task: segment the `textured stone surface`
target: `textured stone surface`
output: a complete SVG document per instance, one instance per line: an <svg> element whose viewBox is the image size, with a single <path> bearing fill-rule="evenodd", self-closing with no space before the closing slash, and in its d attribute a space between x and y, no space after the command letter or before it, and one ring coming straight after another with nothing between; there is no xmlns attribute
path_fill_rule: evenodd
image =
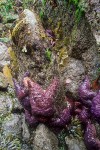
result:
<svg viewBox="0 0 100 150"><path fill-rule="evenodd" d="M5 77L1 71L0 73L0 88L1 90L6 89L7 89L8 83Z"/></svg>
<svg viewBox="0 0 100 150"><path fill-rule="evenodd" d="M71 139L67 137L65 137L65 141L68 147L68 150L86 150L86 148L83 141L79 141L75 139Z"/></svg>
<svg viewBox="0 0 100 150"><path fill-rule="evenodd" d="M73 58L70 58L69 61L68 61L65 69L62 73L62 77L66 80L68 80L69 78L70 82L71 83L66 84L66 91L75 97L77 96L77 91L80 83L84 77L85 72L84 67L80 60L77 60Z"/></svg>
<svg viewBox="0 0 100 150"><path fill-rule="evenodd" d="M100 55L99 57L98 52L95 46L90 47L84 54L83 52L82 56L83 64L85 69L85 73L88 74L91 79L93 79L94 75L95 77L97 73L100 65Z"/></svg>
<svg viewBox="0 0 100 150"><path fill-rule="evenodd" d="M5 120L2 125L3 130L6 135L8 135L12 134L16 136L17 137L21 138L21 115L13 114L10 115L5 118Z"/></svg>
<svg viewBox="0 0 100 150"><path fill-rule="evenodd" d="M18 78L21 79L21 77L27 70L31 72L35 80L38 80L42 85L44 82L44 81L47 77L47 75L45 79L43 78L41 78L41 74L39 77L38 74L43 72L46 76L47 70L47 68L51 65L49 61L46 58L46 49L49 48L50 44L50 42L41 23L41 22L36 13L26 9L26 10L22 11L24 12L19 16L19 18L18 22L12 32L12 37L13 41L16 45L17 46L13 45L13 48L15 51L18 62L19 69L18 74ZM52 61L53 63L53 60Z"/></svg>
<svg viewBox="0 0 100 150"><path fill-rule="evenodd" d="M42 50L47 48L48 42L47 38L44 37L46 36L45 32L44 28L43 28L38 16L37 17L36 13L31 11L27 9L26 8L20 16L19 15L19 20L12 32L12 37L13 41L16 45L18 44L20 48L21 48L23 52L27 52L31 49L36 50L40 50L40 49ZM21 38L21 42L20 40Z"/></svg>
<svg viewBox="0 0 100 150"><path fill-rule="evenodd" d="M34 141L33 146L34 144L34 150L59 150L58 147L58 142L57 138L54 134L54 133L51 132L45 125L41 124L37 127L35 134Z"/></svg>
<svg viewBox="0 0 100 150"><path fill-rule="evenodd" d="M25 121L25 115L23 113L22 118L22 136L24 141L29 141L30 135L30 133L27 125Z"/></svg>
<svg viewBox="0 0 100 150"><path fill-rule="evenodd" d="M7 115L7 113L10 113L13 107L13 102L12 98L11 100L9 96L4 93L0 93L0 114Z"/></svg>
<svg viewBox="0 0 100 150"><path fill-rule="evenodd" d="M82 54L88 50L91 46L95 44L95 40L93 36L90 28L88 23L86 19L82 18L82 19L77 27L76 24L74 25L71 31L70 41L69 45L69 49L68 51L70 56L76 58L76 59L80 59L81 61L82 57Z"/></svg>
<svg viewBox="0 0 100 150"><path fill-rule="evenodd" d="M7 113L11 113L11 111L15 111L15 110L19 111L17 110L21 111L22 109L22 107L18 100L15 96L14 89L12 89L12 88L8 86L8 92L3 91L5 92L1 91L3 92L0 91L0 114L7 115Z"/></svg>
<svg viewBox="0 0 100 150"><path fill-rule="evenodd" d="M10 63L10 59L9 55L7 51L7 47L1 42L0 43L0 71L2 71L2 69L5 65L9 65Z"/></svg>
<svg viewBox="0 0 100 150"><path fill-rule="evenodd" d="M97 133L98 138L100 139L100 123L99 125L96 121L95 125Z"/></svg>
<svg viewBox="0 0 100 150"><path fill-rule="evenodd" d="M88 10L86 12L86 16L90 24L93 31L94 36L98 45L100 45L100 4L99 0L95 1L97 0L93 1L95 0L92 0L88 2Z"/></svg>

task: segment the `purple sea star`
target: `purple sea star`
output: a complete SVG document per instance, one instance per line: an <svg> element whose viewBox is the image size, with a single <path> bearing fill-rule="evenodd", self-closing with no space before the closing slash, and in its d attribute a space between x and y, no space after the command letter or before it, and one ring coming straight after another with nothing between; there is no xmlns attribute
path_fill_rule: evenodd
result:
<svg viewBox="0 0 100 150"><path fill-rule="evenodd" d="M24 108L25 110L25 115L27 122L31 125L36 125L40 122L49 124L50 126L54 126L63 127L70 122L71 118L71 108L66 108L62 111L59 113L57 117L54 117L54 115L56 111L54 102L56 98L57 92L59 88L59 80L56 78L53 79L51 84L50 84L46 90L43 90L41 86L33 81L29 78L29 75L25 75L22 80L22 81L20 85L14 78L14 82L15 90L16 94L20 102Z"/></svg>
<svg viewBox="0 0 100 150"><path fill-rule="evenodd" d="M86 128L84 138L85 143L88 150L100 150L100 140L96 138L96 130L94 125L89 122L88 121Z"/></svg>
<svg viewBox="0 0 100 150"><path fill-rule="evenodd" d="M81 122L85 124L85 132L84 139L86 146L88 150L100 150L100 141L97 137L96 139L96 130L94 125L90 123L90 121L88 120L92 119L92 120L94 119L100 123L100 91L93 92L95 91L91 90L90 82L87 76L86 76L85 80L83 82L80 86L79 88L79 92L80 102L84 105L81 107L83 107L82 111L79 114L79 118Z"/></svg>
<svg viewBox="0 0 100 150"><path fill-rule="evenodd" d="M91 112L95 118L96 118L99 123L100 123L100 90L94 98L93 97L91 108Z"/></svg>

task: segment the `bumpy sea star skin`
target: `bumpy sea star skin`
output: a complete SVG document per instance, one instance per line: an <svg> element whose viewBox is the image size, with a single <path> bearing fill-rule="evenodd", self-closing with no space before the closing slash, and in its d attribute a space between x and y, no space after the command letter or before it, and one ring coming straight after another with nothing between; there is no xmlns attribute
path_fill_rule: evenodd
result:
<svg viewBox="0 0 100 150"><path fill-rule="evenodd" d="M17 82L15 79L13 79L15 90L17 96L19 100L20 100L27 96L28 94L28 90Z"/></svg>
<svg viewBox="0 0 100 150"><path fill-rule="evenodd" d="M82 123L86 124L87 123L90 116L86 107L83 107L81 112L79 114L79 119Z"/></svg>
<svg viewBox="0 0 100 150"><path fill-rule="evenodd" d="M18 98L20 102L24 108L25 112L25 116L27 121L30 125L37 125L39 122L46 123L49 125L63 127L68 123L70 122L71 118L71 110L69 107L64 109L65 110L61 111L57 117L56 119L54 116L56 110L55 107L54 102L56 98L57 92L59 88L59 80L56 78L54 78L52 82L48 87L46 90L43 90L41 86L30 79L29 75L27 72L22 79L21 84L20 84L14 80L15 91Z"/></svg>
<svg viewBox="0 0 100 150"><path fill-rule="evenodd" d="M28 86L29 90L29 94L31 107L31 111L33 115L37 115L46 116L46 117L48 116L52 116L54 113L55 112L54 107L54 102L55 96L59 86L59 82L58 79L55 78L47 89L44 91L40 85L30 80L28 82L29 88Z"/></svg>
<svg viewBox="0 0 100 150"><path fill-rule="evenodd" d="M98 92L94 92L91 90L90 89L90 83L88 78L87 75L84 81L79 88L79 94L80 100L83 104L85 106L88 108L89 108L92 118L93 116L99 123L100 121L100 91Z"/></svg>
<svg viewBox="0 0 100 150"><path fill-rule="evenodd" d="M100 140L96 138L96 130L94 125L90 123L90 121L89 120L93 118L94 119L100 123L100 91L96 92L93 92L90 88L90 83L88 78L87 75L84 81L79 88L79 92L80 102L82 103L83 107L82 111L78 114L79 116L80 121L85 124L85 133L84 138L86 146L88 150L100 150Z"/></svg>
<svg viewBox="0 0 100 150"><path fill-rule="evenodd" d="M25 109L25 118L26 120L30 126L34 126L38 125L39 122L36 117L32 116L31 112Z"/></svg>
<svg viewBox="0 0 100 150"><path fill-rule="evenodd" d="M68 108L64 109L61 113L60 111L60 114L58 118L53 118L51 119L49 124L52 126L57 127L63 127L68 124L70 123L71 119L71 113L69 109Z"/></svg>
<svg viewBox="0 0 100 150"><path fill-rule="evenodd" d="M96 130L94 125L89 122L88 122L85 133L84 138L85 143L88 150L100 150L100 140L96 138Z"/></svg>
<svg viewBox="0 0 100 150"><path fill-rule="evenodd" d="M79 87L78 94L79 92L79 97L82 99L87 100L91 100L95 95L96 97L96 92L93 92L91 89L90 81L89 80L88 76L86 76L83 82Z"/></svg>
<svg viewBox="0 0 100 150"><path fill-rule="evenodd" d="M100 90L97 95L94 97L92 101L91 112L95 118L96 118L99 123L100 121Z"/></svg>
<svg viewBox="0 0 100 150"><path fill-rule="evenodd" d="M13 79L15 90L15 92L22 106L26 109L30 111L31 107L29 99L28 89L24 87L22 86L24 85L20 85L15 79Z"/></svg>

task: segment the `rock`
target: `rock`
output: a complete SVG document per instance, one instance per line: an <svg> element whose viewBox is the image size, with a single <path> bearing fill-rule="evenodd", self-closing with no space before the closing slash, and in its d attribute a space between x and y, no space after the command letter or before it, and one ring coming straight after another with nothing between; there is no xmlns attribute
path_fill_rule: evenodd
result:
<svg viewBox="0 0 100 150"><path fill-rule="evenodd" d="M3 92L4 93L0 93L0 115L3 115L1 114L6 115L11 112L11 111L13 107L13 102L11 98Z"/></svg>
<svg viewBox="0 0 100 150"><path fill-rule="evenodd" d="M77 59L82 59L82 54L88 50L91 46L95 44L95 40L88 25L88 22L83 18L81 21L80 26L73 25L75 26L72 28L70 40L70 45L69 43L70 47L68 51L69 55L69 56Z"/></svg>
<svg viewBox="0 0 100 150"><path fill-rule="evenodd" d="M91 27L91 29L93 33L94 37L96 41L96 43L99 47L100 45L100 28L99 30L100 26L99 22L100 18L100 4L99 0L90 0L92 1L81 0L81 4L83 1L83 5L86 6L87 6L85 10L85 15Z"/></svg>
<svg viewBox="0 0 100 150"><path fill-rule="evenodd" d="M46 59L46 55L45 52L47 48L51 46L49 39L46 34L41 22L39 18L35 12L33 11L34 12L29 11L31 10L25 9L21 15L20 14L19 19L15 27L12 32L12 39L15 45L14 44L12 49L15 51L17 60L18 60L18 65L19 69L17 73L18 77L19 81L20 80L22 75L28 70L34 76L34 80L44 80L40 78L42 77L37 76L37 74L43 72L44 74L43 70L49 66L50 63L51 62ZM12 63L13 68L17 67L16 66L15 67Z"/></svg>
<svg viewBox="0 0 100 150"><path fill-rule="evenodd" d="M1 71L0 74L0 90L4 90L7 89L8 83L5 77Z"/></svg>
<svg viewBox="0 0 100 150"><path fill-rule="evenodd" d="M6 133L6 136L11 135L15 135L15 137L21 138L21 115L13 114L9 114L11 115L7 116L2 124L2 128L5 135Z"/></svg>
<svg viewBox="0 0 100 150"><path fill-rule="evenodd" d="M18 113L18 111L21 112L23 108L22 107L22 106L19 101L15 94L14 87L10 86L8 86L8 94L7 94L9 99L12 101L12 111L15 112L17 111ZM6 101L6 103L7 103L7 102Z"/></svg>
<svg viewBox="0 0 100 150"><path fill-rule="evenodd" d="M97 74L100 64L100 55L99 57L98 52L95 46L92 46L92 47L88 49L85 53L82 54L83 63L85 70L85 72L88 76L89 74L89 76L92 80Z"/></svg>
<svg viewBox="0 0 100 150"><path fill-rule="evenodd" d="M97 133L97 136L100 140L100 124L96 122L95 125Z"/></svg>
<svg viewBox="0 0 100 150"><path fill-rule="evenodd" d="M4 115L4 116L12 112L12 111L16 112L15 111L19 112L18 111L20 112L22 109L22 107L17 98L15 98L15 94L13 90L13 89L8 86L8 93L6 92L7 93L3 92L0 92L0 115Z"/></svg>
<svg viewBox="0 0 100 150"><path fill-rule="evenodd" d="M34 144L34 150L58 150L58 142L57 137L54 135L55 134L50 131L49 130L45 125L41 124L37 127L35 134L34 141L33 146Z"/></svg>
<svg viewBox="0 0 100 150"><path fill-rule="evenodd" d="M21 148L21 150L32 150L27 144L23 144Z"/></svg>
<svg viewBox="0 0 100 150"><path fill-rule="evenodd" d="M82 81L82 80L84 77L85 72L84 67L80 60L77 60L73 58L70 58L67 63L66 68L64 69L62 73L62 78L63 76L64 80L68 80L71 82L66 83L66 91L67 93L72 95L73 97L77 97L77 92L79 85Z"/></svg>
<svg viewBox="0 0 100 150"><path fill-rule="evenodd" d="M10 57L7 51L7 47L1 42L0 43L0 71L2 71L2 69L5 65L9 65L10 63Z"/></svg>
<svg viewBox="0 0 100 150"><path fill-rule="evenodd" d="M34 11L33 12L27 9L25 9L21 15L20 14L18 22L12 32L12 38L13 42L17 45L22 49L26 47L27 51L27 53L30 49L37 50L42 50L47 48L48 46L48 41L46 37L45 30L44 30L40 21L38 17Z"/></svg>
<svg viewBox="0 0 100 150"><path fill-rule="evenodd" d="M2 150L6 148L7 150L16 149L16 150L21 149L21 144L22 146L21 141L21 116L16 114L8 114L8 116L5 116L7 117L1 119L0 117L0 121L2 121L2 124L0 130L0 149Z"/></svg>
<svg viewBox="0 0 100 150"><path fill-rule="evenodd" d="M8 111L7 106L5 102L5 98L2 96L0 96L0 115L4 114L2 115L4 115L8 113Z"/></svg>
<svg viewBox="0 0 100 150"><path fill-rule="evenodd" d="M22 118L22 133L23 141L29 141L30 135L28 127L26 123L25 122L25 115L23 113Z"/></svg>
<svg viewBox="0 0 100 150"><path fill-rule="evenodd" d="M65 141L68 147L68 150L86 150L86 148L83 141L79 141L76 139L71 139L67 137L65 137Z"/></svg>

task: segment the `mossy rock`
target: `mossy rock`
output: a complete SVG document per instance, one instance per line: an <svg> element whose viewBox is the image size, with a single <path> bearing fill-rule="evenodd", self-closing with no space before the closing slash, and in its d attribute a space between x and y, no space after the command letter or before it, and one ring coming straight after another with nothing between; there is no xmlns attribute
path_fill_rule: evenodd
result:
<svg viewBox="0 0 100 150"><path fill-rule="evenodd" d="M44 30L40 21L39 18L36 13L31 11L27 9L26 8L20 16L19 17L19 21L18 19L17 23L12 32L12 39L15 45L17 45L20 49L21 47L21 51L25 46L28 52L30 49L37 50L41 50L46 49L49 45L48 46L49 42L49 41L45 33L45 30Z"/></svg>

